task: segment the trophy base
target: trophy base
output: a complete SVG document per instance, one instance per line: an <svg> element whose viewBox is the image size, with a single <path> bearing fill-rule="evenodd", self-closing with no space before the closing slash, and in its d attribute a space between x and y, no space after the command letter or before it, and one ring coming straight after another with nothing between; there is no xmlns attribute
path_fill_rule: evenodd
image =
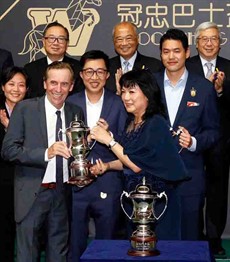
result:
<svg viewBox="0 0 230 262"><path fill-rule="evenodd" d="M90 184L94 179L94 178L81 177L77 176L79 177L70 177L69 180L70 183L75 183L73 184L79 187L84 187Z"/></svg>
<svg viewBox="0 0 230 262"><path fill-rule="evenodd" d="M128 250L127 254L131 256L143 256L141 257L150 256L157 256L161 253L160 252L159 250L155 250L147 251L149 250L142 251L130 249L131 250Z"/></svg>
<svg viewBox="0 0 230 262"><path fill-rule="evenodd" d="M69 179L69 183L73 184L79 187L84 187L90 184L95 178L90 172L90 167L93 165L86 159L78 159L80 160L76 160L71 163L70 168L71 174Z"/></svg>

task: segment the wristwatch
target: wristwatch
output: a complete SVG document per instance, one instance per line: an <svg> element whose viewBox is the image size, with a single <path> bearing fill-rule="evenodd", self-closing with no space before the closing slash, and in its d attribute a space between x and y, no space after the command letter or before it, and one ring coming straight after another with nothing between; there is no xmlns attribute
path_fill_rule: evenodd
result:
<svg viewBox="0 0 230 262"><path fill-rule="evenodd" d="M109 144L109 147L110 149L118 143L113 139L112 139Z"/></svg>

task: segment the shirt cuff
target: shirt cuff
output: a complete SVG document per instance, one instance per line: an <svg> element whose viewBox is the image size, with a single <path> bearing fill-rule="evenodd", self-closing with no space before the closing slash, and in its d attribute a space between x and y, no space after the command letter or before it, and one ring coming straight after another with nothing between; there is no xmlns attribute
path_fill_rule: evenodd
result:
<svg viewBox="0 0 230 262"><path fill-rule="evenodd" d="M187 149L191 152L192 152L196 151L197 141L195 137L191 137L192 141L192 145Z"/></svg>

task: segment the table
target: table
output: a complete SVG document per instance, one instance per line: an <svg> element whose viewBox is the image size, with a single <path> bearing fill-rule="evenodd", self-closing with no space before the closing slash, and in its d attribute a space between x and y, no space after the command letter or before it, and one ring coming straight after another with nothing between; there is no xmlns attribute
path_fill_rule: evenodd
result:
<svg viewBox="0 0 230 262"><path fill-rule="evenodd" d="M93 240L89 245L84 253L81 257L81 262L105 262L140 261L147 261L170 262L174 261L181 262L195 261L204 262L209 262L214 261L210 253L208 242L204 241L158 241L157 248L160 252L160 256L144 257L134 257L127 255L127 252L130 247L130 242L127 240Z"/></svg>

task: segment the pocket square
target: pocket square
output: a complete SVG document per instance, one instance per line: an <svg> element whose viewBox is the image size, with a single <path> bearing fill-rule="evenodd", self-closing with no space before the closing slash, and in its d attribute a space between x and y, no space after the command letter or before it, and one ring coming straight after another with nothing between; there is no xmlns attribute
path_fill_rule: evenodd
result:
<svg viewBox="0 0 230 262"><path fill-rule="evenodd" d="M188 101L187 104L188 108L189 107L199 106L199 103L190 101Z"/></svg>

